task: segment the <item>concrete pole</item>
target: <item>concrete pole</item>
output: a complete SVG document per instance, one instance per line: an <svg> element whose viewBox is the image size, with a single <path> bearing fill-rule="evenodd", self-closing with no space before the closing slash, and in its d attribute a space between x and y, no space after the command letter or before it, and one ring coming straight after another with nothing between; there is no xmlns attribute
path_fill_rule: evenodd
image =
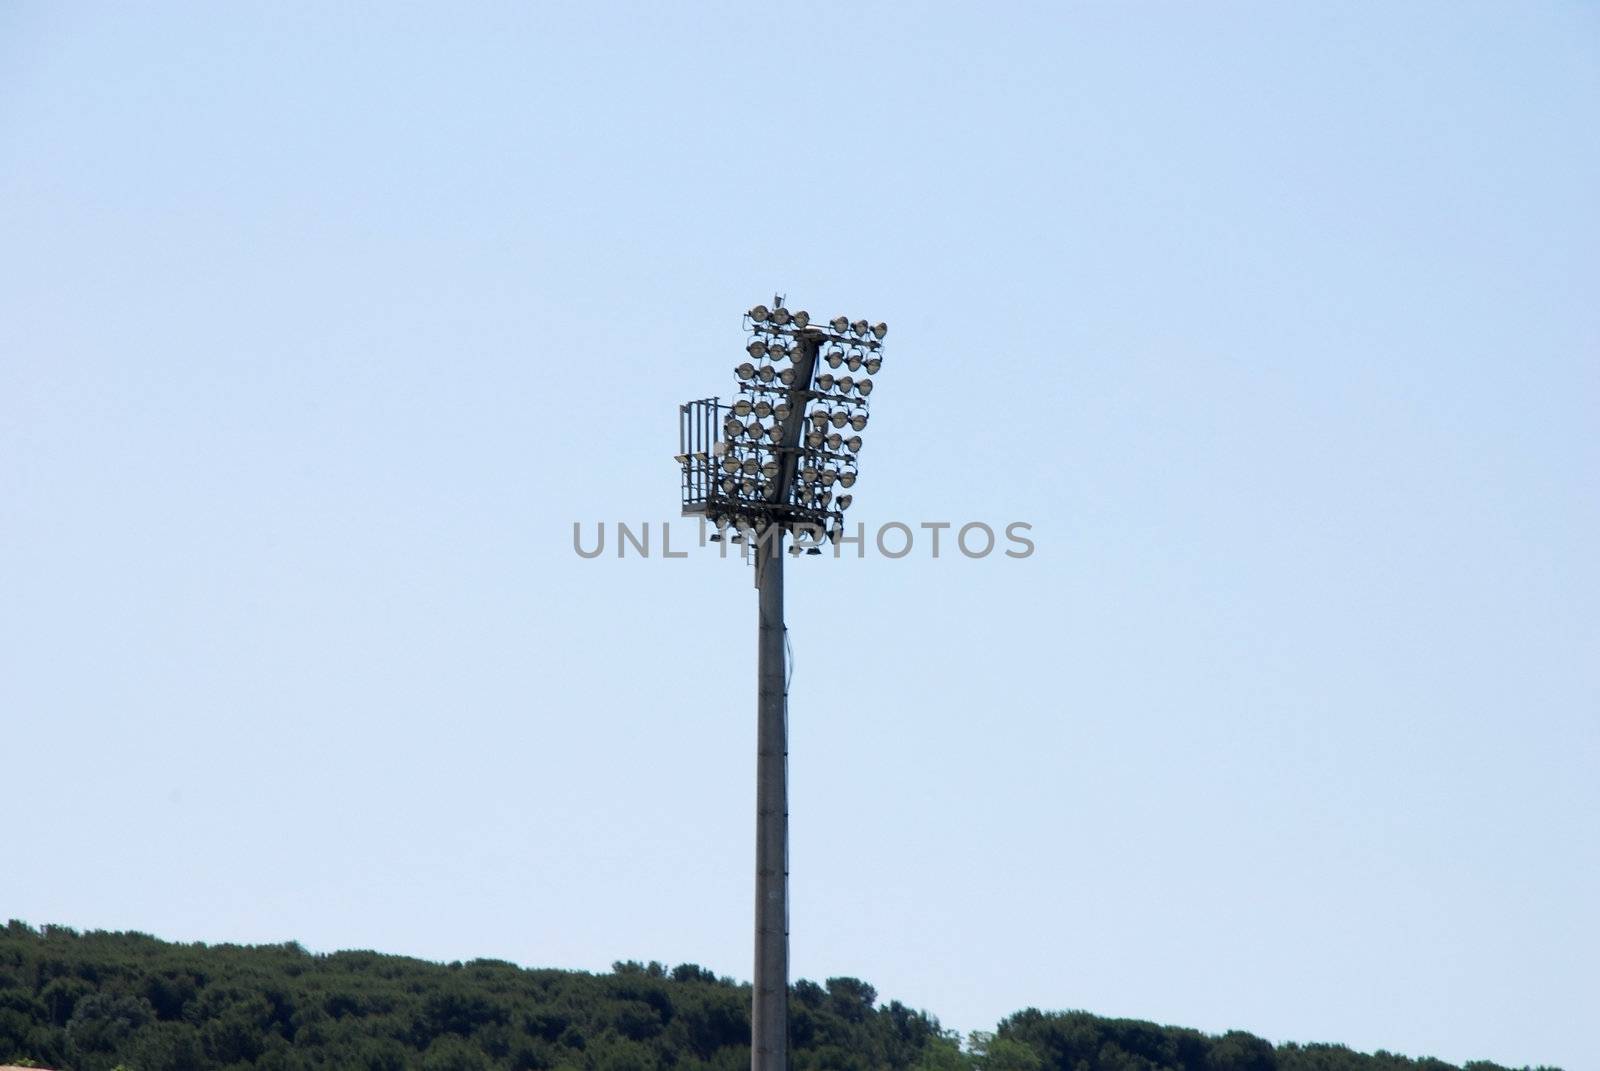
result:
<svg viewBox="0 0 1600 1071"><path fill-rule="evenodd" d="M780 527L757 535L755 564L758 593L758 736L755 943L752 1008L751 1071L789 1071L788 1034L788 857L786 648L783 599L784 533ZM793 357L795 402L782 425L781 445L798 448L804 431L804 400L811 385L823 336L816 332L799 332ZM796 453L782 454L779 477L768 486L772 502L785 502L798 466Z"/></svg>
<svg viewBox="0 0 1600 1071"><path fill-rule="evenodd" d="M758 762L754 989L752 1011L752 1071L788 1071L788 990L787 727L786 720L782 532L774 532L771 539L757 539L756 567L759 596L758 661Z"/></svg>

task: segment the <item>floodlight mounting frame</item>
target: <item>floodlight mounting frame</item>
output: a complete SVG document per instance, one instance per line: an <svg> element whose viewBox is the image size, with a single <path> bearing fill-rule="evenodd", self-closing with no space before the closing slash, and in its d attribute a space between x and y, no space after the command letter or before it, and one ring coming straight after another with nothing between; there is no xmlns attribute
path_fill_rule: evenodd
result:
<svg viewBox="0 0 1600 1071"><path fill-rule="evenodd" d="M767 434L750 437L744 419L718 397L696 399L680 406L680 447L682 513L725 528L752 530L761 535L775 527L819 541L824 535L839 539L846 507L837 506L838 499L855 495L833 490L839 476L850 475L852 488L860 479L859 452L808 443L810 434L841 432L856 438L861 430L850 422L870 417L869 394L815 389L819 367L837 346L881 360L882 341L872 335L858 336L810 321L805 327L754 320L747 311L742 318L745 330L754 336L783 337L797 342L787 353L796 382L764 381L753 375L738 383L743 401L789 402L786 415L778 420L773 412L754 421L777 420L765 428ZM848 422L838 428L811 423L816 412L844 413ZM724 472L721 461L731 454L742 461L740 470ZM778 369L778 359L750 354L760 367ZM760 472L744 472L742 466L755 460ZM725 480L736 481L733 493L724 486ZM776 473L765 471L775 461ZM775 428L779 438L768 441Z"/></svg>

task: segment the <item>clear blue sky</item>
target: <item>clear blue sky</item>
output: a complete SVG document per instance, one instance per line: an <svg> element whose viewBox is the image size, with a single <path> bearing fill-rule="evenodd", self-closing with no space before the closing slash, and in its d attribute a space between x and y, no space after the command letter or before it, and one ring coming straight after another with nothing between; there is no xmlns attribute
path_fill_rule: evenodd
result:
<svg viewBox="0 0 1600 1071"><path fill-rule="evenodd" d="M742 309L780 289L816 314L880 317L892 325L857 496L860 520L1031 521L1039 551L1029 560L803 561L791 571L794 971L858 977L967 1031L1029 1004L1437 1056L1600 1067L1593 1016L1600 1003L1600 443L1600 11L1590 4L932 5L311 5L6 5L0 9L0 709L8 781L0 916L207 941L278 941L599 970L620 957L694 962L748 978L754 750L754 592L734 561L577 559L570 524L673 517L676 403L731 389Z"/></svg>

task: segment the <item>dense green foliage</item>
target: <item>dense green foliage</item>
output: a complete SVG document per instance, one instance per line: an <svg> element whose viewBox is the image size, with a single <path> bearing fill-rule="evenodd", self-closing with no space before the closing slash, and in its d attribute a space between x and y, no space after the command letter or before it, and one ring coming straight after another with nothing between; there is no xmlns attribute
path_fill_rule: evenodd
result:
<svg viewBox="0 0 1600 1071"><path fill-rule="evenodd" d="M610 974L522 968L492 959L444 965L365 951L313 956L294 944L253 947L172 944L137 933L90 933L12 922L0 935L0 1060L77 1071L296 1071L325 1068L356 1071L520 1071L541 1068L634 1071L747 1068L750 989L694 965L618 963ZM1190 1030L1089 1015L1022 1011L964 1045L929 1016L894 1002L879 1004L873 987L856 979L835 978L822 985L802 980L793 987L791 1038L795 1071L1455 1071L1439 1061L1356 1054L1337 1046L1273 1046L1246 1033L1212 1037ZM1488 1064L1468 1064L1469 1071L1504 1071Z"/></svg>

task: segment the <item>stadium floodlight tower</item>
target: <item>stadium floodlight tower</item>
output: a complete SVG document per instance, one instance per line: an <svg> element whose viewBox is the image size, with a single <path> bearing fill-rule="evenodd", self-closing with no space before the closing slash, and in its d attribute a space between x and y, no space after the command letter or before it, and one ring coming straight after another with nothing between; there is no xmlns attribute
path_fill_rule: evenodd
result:
<svg viewBox="0 0 1600 1071"><path fill-rule="evenodd" d="M886 325L840 317L818 326L805 311L789 312L780 296L771 309L759 304L745 314L749 360L737 365L738 395L729 406L713 396L680 406L680 464L683 515L702 518L718 530L710 538L740 544L745 558L753 557L758 600L757 809L755 935L751 1071L788 1071L788 867L786 634L783 609L783 543L786 532L795 538L788 554L820 555L822 542L841 538L844 512L851 506L874 376L879 370Z"/></svg>

